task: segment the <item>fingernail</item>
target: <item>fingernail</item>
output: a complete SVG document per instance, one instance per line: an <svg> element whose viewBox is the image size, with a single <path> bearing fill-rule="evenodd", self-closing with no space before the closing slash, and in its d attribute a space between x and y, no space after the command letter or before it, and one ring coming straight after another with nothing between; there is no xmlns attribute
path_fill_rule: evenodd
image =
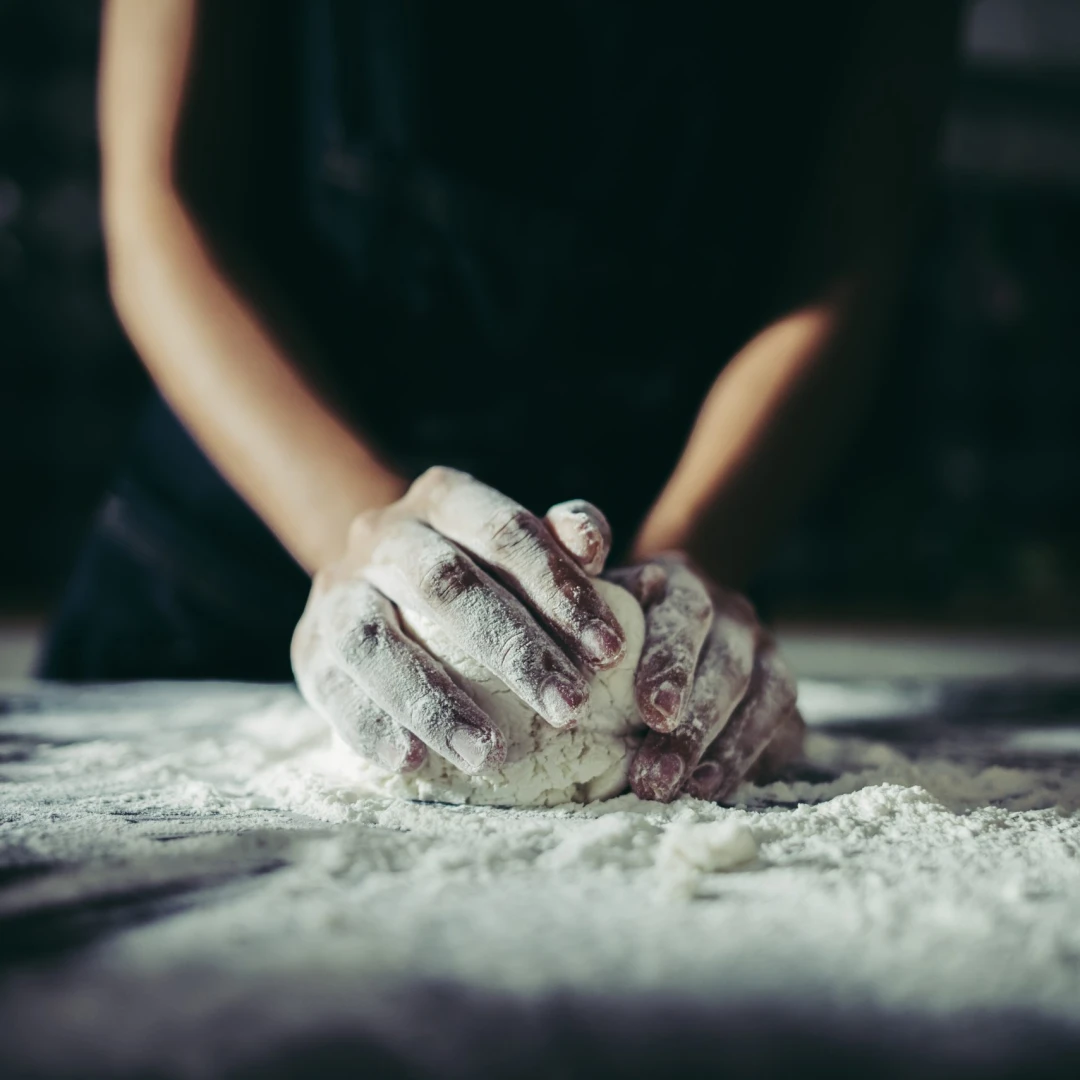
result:
<svg viewBox="0 0 1080 1080"><path fill-rule="evenodd" d="M576 537L571 530L567 530L572 539L579 539L587 534L595 533L597 531L590 517L582 511L578 510L567 512L566 516L573 524L573 530L576 530Z"/></svg>
<svg viewBox="0 0 1080 1080"><path fill-rule="evenodd" d="M584 571L591 576L598 575L603 568L604 560L603 542L598 533L594 532L581 538L581 542L575 554Z"/></svg>
<svg viewBox="0 0 1080 1080"><path fill-rule="evenodd" d="M491 741L490 737L474 729L460 728L451 735L450 742L452 747L465 763L469 771L480 771L488 761L491 748Z"/></svg>
<svg viewBox="0 0 1080 1080"><path fill-rule="evenodd" d="M681 694L668 683L665 683L653 690L650 699L651 703L657 712L670 721L675 720L678 715L681 702Z"/></svg>
<svg viewBox="0 0 1080 1080"><path fill-rule="evenodd" d="M685 763L677 753L669 752L653 759L648 747L638 757L631 769L631 788L640 798L661 802L669 802L675 798L678 793L685 770Z"/></svg>
<svg viewBox="0 0 1080 1080"><path fill-rule="evenodd" d="M578 511L573 515L576 532L572 539L577 549L577 554L582 561L589 562L596 559L603 544L603 539L600 531L589 516Z"/></svg>
<svg viewBox="0 0 1080 1080"><path fill-rule="evenodd" d="M683 758L673 752L661 756L658 761L656 767L658 783L658 792L663 793L660 797L672 798L677 791L685 773L686 766Z"/></svg>
<svg viewBox="0 0 1080 1080"><path fill-rule="evenodd" d="M407 749L395 743L391 738L380 738L376 744L375 753L380 764L386 769L393 772L402 771L405 761Z"/></svg>
<svg viewBox="0 0 1080 1080"><path fill-rule="evenodd" d="M562 676L553 675L546 680L541 689L540 697L544 707L546 718L557 726L567 728L576 726L579 713L588 700L588 693L587 689Z"/></svg>
<svg viewBox="0 0 1080 1080"><path fill-rule="evenodd" d="M581 642L591 663L603 666L612 666L622 659L625 647L624 637L606 624L598 620L593 620L581 632Z"/></svg>
<svg viewBox="0 0 1080 1080"><path fill-rule="evenodd" d="M409 738L404 758L399 770L406 773L414 771L424 764L427 758L427 749L424 744L415 738Z"/></svg>

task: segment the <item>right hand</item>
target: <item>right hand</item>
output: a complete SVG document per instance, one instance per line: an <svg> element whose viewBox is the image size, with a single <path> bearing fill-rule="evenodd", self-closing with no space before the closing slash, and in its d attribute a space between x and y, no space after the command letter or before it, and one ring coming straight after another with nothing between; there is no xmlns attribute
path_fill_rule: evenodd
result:
<svg viewBox="0 0 1080 1080"><path fill-rule="evenodd" d="M498 766L505 758L504 738L489 717L456 685L439 662L402 631L395 605L423 614L554 727L571 728L587 708L589 688L581 669L599 670L616 666L625 652L625 634L585 572L598 573L610 548L610 531L601 512L584 502L558 504L543 521L509 498L462 472L434 467L419 477L397 503L357 516L350 529L345 555L315 574L309 600L292 639L292 665L301 693L332 725L351 748L392 772L418 768L430 749L470 774Z"/></svg>

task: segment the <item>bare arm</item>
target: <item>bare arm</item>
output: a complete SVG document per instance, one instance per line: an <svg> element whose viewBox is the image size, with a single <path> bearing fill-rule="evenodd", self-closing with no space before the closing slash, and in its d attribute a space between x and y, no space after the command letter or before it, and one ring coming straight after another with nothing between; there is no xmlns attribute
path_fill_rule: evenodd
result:
<svg viewBox="0 0 1080 1080"><path fill-rule="evenodd" d="M104 14L99 102L102 138L104 209L112 295L121 320L159 388L217 466L308 571L328 564L344 552L349 524L358 513L394 502L407 487L334 413L306 383L244 297L217 267L210 243L176 187L175 146L192 52L198 0L107 0Z"/></svg>
<svg viewBox="0 0 1080 1080"><path fill-rule="evenodd" d="M675 547L688 551L715 579L736 586L745 584L762 552L808 494L849 438L873 390L903 272L919 184L931 159L955 41L957 6L945 0L887 0L877 5L837 120L804 235L793 239L799 280L806 303L758 333L727 365L707 397L682 458L636 539L637 558Z"/></svg>
<svg viewBox="0 0 1080 1080"><path fill-rule="evenodd" d="M528 510L462 473L432 468L408 489L307 385L250 304L218 266L206 237L177 184L176 144L198 6L195 0L108 0L105 15L100 99L106 222L113 296L124 324L155 381L213 461L314 578L309 604L293 638L293 665L301 690L353 749L390 769L416 769L430 750L472 773L499 764L506 747L500 731L436 661L401 631L395 604L425 614L554 726L573 726L588 704L588 684L581 671L617 665L626 647L623 630L573 555L578 539L575 514L562 514L572 553Z"/></svg>

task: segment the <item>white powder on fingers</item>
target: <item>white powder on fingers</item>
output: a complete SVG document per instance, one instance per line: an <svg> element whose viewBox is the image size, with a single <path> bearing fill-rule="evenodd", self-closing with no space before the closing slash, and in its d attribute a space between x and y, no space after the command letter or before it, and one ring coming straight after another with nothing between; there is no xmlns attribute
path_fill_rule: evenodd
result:
<svg viewBox="0 0 1080 1080"><path fill-rule="evenodd" d="M402 522L384 535L363 575L404 612L425 612L423 620L414 615L421 636L449 637L444 652L474 659L493 672L521 698L554 722L569 723L577 718L577 710L558 693L545 692L545 684L551 675L581 694L586 682L571 660L555 647L519 598L476 566L469 555L444 536L416 520ZM429 619L440 627L428 631Z"/></svg>
<svg viewBox="0 0 1080 1080"><path fill-rule="evenodd" d="M500 768L473 776L464 772L433 752L419 769L405 774L390 773L356 756L342 743L340 750L354 761L342 764L355 770L358 788L369 793L424 801L505 806L550 806L608 798L626 789L629 764L644 730L635 705L633 679L644 636L644 619L638 602L621 587L599 580L594 584L623 627L628 644L620 665L591 677L589 709L574 730L556 730L481 664L468 655L429 618L414 612L402 611L402 621L412 635L446 666L453 678L499 727L507 743L506 761Z"/></svg>

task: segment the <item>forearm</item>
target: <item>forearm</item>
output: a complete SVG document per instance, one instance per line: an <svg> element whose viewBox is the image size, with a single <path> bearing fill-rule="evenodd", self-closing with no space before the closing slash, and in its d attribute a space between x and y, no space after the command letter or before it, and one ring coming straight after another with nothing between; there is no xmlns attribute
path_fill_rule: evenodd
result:
<svg viewBox="0 0 1080 1080"><path fill-rule="evenodd" d="M209 243L177 189L177 133L192 60L199 6L196 0L109 0L103 7L99 93L103 204L111 287L116 308L134 345L166 398L215 464L306 569L313 570L337 558L344 549L348 524L358 512L393 501L406 487L331 411L304 381L251 306L216 264Z"/></svg>
<svg viewBox="0 0 1080 1080"><path fill-rule="evenodd" d="M343 551L348 524L359 512L396 500L407 486L312 391L245 301L219 270L196 224L172 189L110 192L106 189L106 214L112 293L125 328L161 391L221 472L263 519L302 566L311 571L335 559Z"/></svg>
<svg viewBox="0 0 1080 1080"><path fill-rule="evenodd" d="M832 297L781 318L753 338L726 366L705 400L680 461L642 527L633 552L638 559L666 549L684 549L715 579L737 587L746 583L769 546L819 480L852 431L875 382L880 351L880 321L864 306L860 311L852 296L838 290Z"/></svg>
<svg viewBox="0 0 1080 1080"><path fill-rule="evenodd" d="M823 149L822 166L799 235L793 236L791 277L799 295L819 298L771 324L746 345L723 370L707 397L680 462L645 523L635 545L639 557L669 548L684 548L720 582L744 585L782 526L788 522L850 436L870 396L879 371L887 329L900 294L921 187L934 158L935 136L946 96L960 9L955 0L877 0L868 6L864 36Z"/></svg>

